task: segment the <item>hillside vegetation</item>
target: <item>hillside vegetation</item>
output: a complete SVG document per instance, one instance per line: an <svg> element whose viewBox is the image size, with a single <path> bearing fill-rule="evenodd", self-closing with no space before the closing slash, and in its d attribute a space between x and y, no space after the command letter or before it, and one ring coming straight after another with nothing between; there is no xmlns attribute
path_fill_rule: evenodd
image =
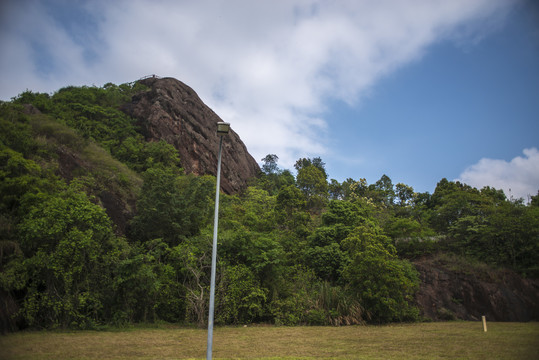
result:
<svg viewBox="0 0 539 360"><path fill-rule="evenodd" d="M164 141L146 142L134 120L120 111L122 105L147 88L135 82L130 84L64 88L51 95L28 91L0 105L0 313L3 331L25 328L96 328L106 324L121 325L158 320L203 325L207 316L215 183L214 177L185 174L175 148ZM371 185L363 179L329 180L322 159L301 158L295 163L296 177L288 170L279 168L276 154L262 158L262 172L239 194L221 196L215 320L217 324L241 324L259 322L289 325L340 325L420 320L420 312L413 300L419 285L419 276L411 260L443 253L453 254L462 263L482 261L492 267L513 269L523 277L536 278L539 274L539 196L533 196L530 203L506 198L502 191L491 188L475 189L467 185L442 179L433 193L416 193L410 185L395 183L385 175Z"/></svg>

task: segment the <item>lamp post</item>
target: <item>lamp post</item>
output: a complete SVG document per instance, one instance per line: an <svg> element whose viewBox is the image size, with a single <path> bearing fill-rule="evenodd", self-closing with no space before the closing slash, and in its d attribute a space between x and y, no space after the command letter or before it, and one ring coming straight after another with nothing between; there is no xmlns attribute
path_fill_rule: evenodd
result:
<svg viewBox="0 0 539 360"><path fill-rule="evenodd" d="M207 360L212 360L212 355L213 331L214 313L215 284L216 280L216 267L217 245L218 218L219 204L220 182L221 162L221 158L223 137L228 134L230 127L230 123L222 122L217 122L217 133L219 137L218 165L217 168L216 192L215 203L214 226L213 238L212 257L211 277L210 294L209 306L208 325L207 350Z"/></svg>

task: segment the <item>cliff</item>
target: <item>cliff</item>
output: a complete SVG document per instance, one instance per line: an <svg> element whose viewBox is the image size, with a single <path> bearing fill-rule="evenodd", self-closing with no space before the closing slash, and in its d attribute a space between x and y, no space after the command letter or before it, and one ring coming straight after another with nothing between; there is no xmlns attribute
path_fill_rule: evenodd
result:
<svg viewBox="0 0 539 360"><path fill-rule="evenodd" d="M148 141L164 140L174 146L178 150L182 166L186 173L201 175L207 174L216 175L218 148L219 139L216 133L217 123L224 121L207 106L203 103L194 90L182 82L172 78L151 77L139 81L151 89L133 97L132 101L123 107L123 111L137 120L143 134ZM247 150L237 133L232 130L223 140L222 168L221 179L221 189L227 194L236 193L246 186L248 179L257 176L260 171L259 166Z"/></svg>
<svg viewBox="0 0 539 360"><path fill-rule="evenodd" d="M436 257L426 258L413 262L420 276L420 288L415 297L415 301L419 308L422 316L434 320L460 320L479 321L484 314L489 321L539 321L539 279L526 279L507 269L493 269L483 264L473 266L457 257L446 258Z"/></svg>

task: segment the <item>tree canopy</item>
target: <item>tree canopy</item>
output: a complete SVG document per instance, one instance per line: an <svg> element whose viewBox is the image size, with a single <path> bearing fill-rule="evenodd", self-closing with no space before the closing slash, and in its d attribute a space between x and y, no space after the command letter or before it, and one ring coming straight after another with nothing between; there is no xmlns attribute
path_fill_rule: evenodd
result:
<svg viewBox="0 0 539 360"><path fill-rule="evenodd" d="M0 103L0 308L3 330L27 328L94 328L108 324L118 325L159 320L203 325L207 318L215 183L214 177L184 174L175 147L164 142L146 142L133 120L120 110L121 105L144 88L137 83L96 87L67 87L51 95L26 91L11 101ZM278 166L278 155L270 154L262 159L262 171L242 193L221 196L216 311L217 324L238 324L261 322L290 325L297 324L336 325L419 320L419 312L412 299L420 281L411 260L441 251L511 269L527 277L539 277L539 194L531 198L530 204L506 198L502 191L491 188L478 189L442 178L433 194L415 192L412 186L397 182L385 175L371 185L364 179L329 180L322 158L299 158L295 164L296 175ZM130 214L125 232L119 230L97 195L109 192L127 203ZM79 158L85 166L65 176L61 157Z"/></svg>

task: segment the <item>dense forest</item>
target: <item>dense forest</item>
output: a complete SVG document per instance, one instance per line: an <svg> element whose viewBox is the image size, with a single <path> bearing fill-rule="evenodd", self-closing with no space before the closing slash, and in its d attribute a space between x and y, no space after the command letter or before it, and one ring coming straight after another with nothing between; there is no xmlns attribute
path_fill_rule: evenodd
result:
<svg viewBox="0 0 539 360"><path fill-rule="evenodd" d="M63 88L52 95L27 91L0 106L0 315L4 331L28 328L95 328L158 321L202 325L207 321L215 183L215 177L185 174L175 148L163 141L146 142L134 120L119 109L135 94L147 89L137 82L129 84ZM322 158L298 158L293 171L278 167L278 156L271 154L261 159L262 171L241 193L221 196L220 209L215 320L217 324L241 324L252 323L338 325L422 320L413 299L420 282L412 261L425 256L459 257L460 261L485 263L494 268L510 268L525 277L539 277L539 196L532 196L530 201L507 199L503 192L489 187L478 189L442 178L433 193L417 193L410 185L395 183L385 175L371 185L364 179L348 179L342 182L329 178ZM133 207L127 228L118 230L96 195L104 191L115 193ZM63 177L61 160L75 156L86 165Z"/></svg>

